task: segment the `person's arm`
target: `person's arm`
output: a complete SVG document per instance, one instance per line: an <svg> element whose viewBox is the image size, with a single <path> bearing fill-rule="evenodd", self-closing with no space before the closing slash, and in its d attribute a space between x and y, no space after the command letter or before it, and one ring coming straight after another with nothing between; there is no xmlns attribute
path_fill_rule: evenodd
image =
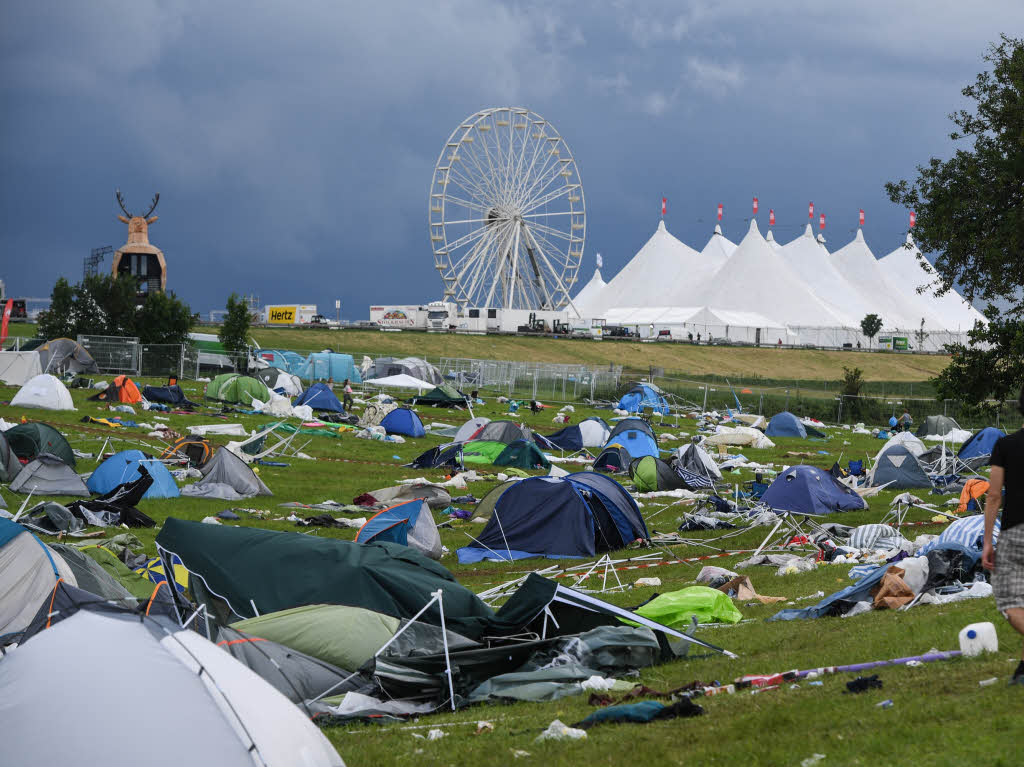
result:
<svg viewBox="0 0 1024 767"><path fill-rule="evenodd" d="M982 558L982 564L985 569L992 571L995 566L995 548L992 544L992 537L995 521L1002 502L1002 492L1004 481L1004 467L992 465L989 481L989 488L986 499L984 515L984 538Z"/></svg>

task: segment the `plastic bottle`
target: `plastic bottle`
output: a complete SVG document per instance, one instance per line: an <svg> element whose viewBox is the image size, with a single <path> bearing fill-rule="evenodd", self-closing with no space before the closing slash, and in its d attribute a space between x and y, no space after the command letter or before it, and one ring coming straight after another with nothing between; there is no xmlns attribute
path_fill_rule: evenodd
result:
<svg viewBox="0 0 1024 767"><path fill-rule="evenodd" d="M978 655L983 652L998 652L998 641L994 625L990 622L982 622L968 625L959 632L959 643L962 654L968 657Z"/></svg>

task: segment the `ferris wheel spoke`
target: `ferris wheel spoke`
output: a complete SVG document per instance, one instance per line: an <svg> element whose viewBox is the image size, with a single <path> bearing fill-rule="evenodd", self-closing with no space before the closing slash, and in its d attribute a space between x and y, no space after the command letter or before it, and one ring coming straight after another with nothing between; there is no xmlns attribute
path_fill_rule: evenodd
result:
<svg viewBox="0 0 1024 767"><path fill-rule="evenodd" d="M447 243L447 249L449 253L472 242L486 233L488 227L484 226L476 229L469 233L460 237L453 241Z"/></svg>
<svg viewBox="0 0 1024 767"><path fill-rule="evenodd" d="M549 226L547 226L536 221L531 221L528 225L529 228L535 231L547 234L553 237L557 237L568 241L572 241L573 237L571 233L567 233Z"/></svg>
<svg viewBox="0 0 1024 767"><path fill-rule="evenodd" d="M479 211L485 213L490 209L486 204L470 201L450 194L449 195L445 195L446 201L453 202L466 208Z"/></svg>
<svg viewBox="0 0 1024 767"><path fill-rule="evenodd" d="M528 239L526 246L531 268L534 291L538 299L542 299L542 307L553 307L554 302L541 270L538 258L541 255L536 236L524 225L523 230Z"/></svg>
<svg viewBox="0 0 1024 767"><path fill-rule="evenodd" d="M453 181L462 189L466 191L474 198L485 201L494 196L494 191L488 189L485 184L467 177L458 169L450 168L448 178L449 184Z"/></svg>
<svg viewBox="0 0 1024 767"><path fill-rule="evenodd" d="M560 175L565 164L559 161L545 168L526 191L527 201L521 206L525 213L539 206L538 199L546 197L555 191L562 193L569 188L569 183L562 183L551 190L552 185L561 181Z"/></svg>
<svg viewBox="0 0 1024 767"><path fill-rule="evenodd" d="M521 215L520 218L527 220L539 218L545 218L559 216L566 216L577 215L576 211L569 210L564 211L548 212L525 214Z"/></svg>
<svg viewBox="0 0 1024 767"><path fill-rule="evenodd" d="M547 146L548 142L546 133L541 130L538 136L533 133L529 135L534 144L530 162L526 169L520 174L518 183L516 189L516 197L518 202L522 202L524 192L534 171L538 157L542 157L542 149Z"/></svg>
<svg viewBox="0 0 1024 767"><path fill-rule="evenodd" d="M543 249L538 244L537 249L540 256L547 265L551 271L552 276L558 286L560 291L565 297L567 303L572 304L571 296L569 294L569 289L562 280L560 272L551 263Z"/></svg>
<svg viewBox="0 0 1024 767"><path fill-rule="evenodd" d="M561 166L557 155L553 154L554 145L544 153L539 167L534 167L529 174L522 179L520 188L517 193L517 198L520 208L525 207L537 193L542 192L548 182L540 186L541 180L547 177L550 172Z"/></svg>
<svg viewBox="0 0 1024 767"><path fill-rule="evenodd" d="M522 207L522 213L527 214L531 213L539 208L554 202L560 198L570 196L573 190L572 185L565 185L548 191L536 197L527 204ZM543 213L542 215L552 215L549 213ZM566 212L572 212L571 210Z"/></svg>
<svg viewBox="0 0 1024 767"><path fill-rule="evenodd" d="M457 276L459 282L463 287L466 299L474 295L480 275L486 271L487 255L494 237L494 231L490 230L486 237L481 239L468 256L459 262L461 268Z"/></svg>

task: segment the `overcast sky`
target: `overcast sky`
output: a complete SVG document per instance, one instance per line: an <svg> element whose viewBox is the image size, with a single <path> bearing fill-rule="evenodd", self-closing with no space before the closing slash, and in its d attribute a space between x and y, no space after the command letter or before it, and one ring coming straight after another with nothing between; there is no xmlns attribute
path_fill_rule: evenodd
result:
<svg viewBox="0 0 1024 767"><path fill-rule="evenodd" d="M759 196L762 232L774 207L777 239L788 242L804 226L808 200L826 214L832 251L853 238L859 207L866 210L865 236L878 256L901 243L908 215L885 197L884 182L914 175L914 165L950 152L948 112L961 105L960 89L982 68L981 55L998 34L1024 30L1024 2L1000 2L716 2L511 3L486 0L405 3L106 0L75 2L13 0L0 6L0 274L12 295L47 296L57 275L80 280L83 257L94 247L125 242L113 190L120 186L131 208L144 208L155 191L162 195L150 239L165 251L170 287L200 312L222 307L230 291L259 294L263 303L314 302L329 316L338 297L346 319L365 319L370 302L414 303L438 298L442 287L433 265L427 223L427 198L434 164L449 133L471 113L489 106L523 105L546 117L564 136L576 157L586 195L587 235L580 285L591 277L596 252L603 253L607 280L626 262L656 229L662 196L668 198L667 228L699 251L713 228L717 203L725 204L724 232L737 242L746 230L752 196Z"/></svg>

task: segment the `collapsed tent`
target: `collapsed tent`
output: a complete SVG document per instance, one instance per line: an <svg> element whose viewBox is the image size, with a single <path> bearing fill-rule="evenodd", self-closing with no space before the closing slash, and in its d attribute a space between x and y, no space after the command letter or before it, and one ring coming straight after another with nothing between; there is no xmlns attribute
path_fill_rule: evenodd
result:
<svg viewBox="0 0 1024 767"><path fill-rule="evenodd" d="M885 486L890 489L932 488L932 483L927 473L912 450L906 444L896 443L884 450L876 459L874 465L868 474L868 485L872 487Z"/></svg>
<svg viewBox="0 0 1024 767"><path fill-rule="evenodd" d="M22 386L35 376L43 373L38 352L34 351L0 351L0 382L7 385L16 386Z"/></svg>
<svg viewBox="0 0 1024 767"><path fill-rule="evenodd" d="M4 432L0 430L0 483L8 483L14 479L22 469L22 465L17 456L11 447Z"/></svg>
<svg viewBox="0 0 1024 767"><path fill-rule="evenodd" d="M147 498L170 498L179 497L180 493L178 487L170 473L159 459L149 458L138 449L129 449L115 454L105 460L94 470L87 483L90 492L100 494L109 493L119 485L136 480L142 476L139 470L140 464L144 465L153 482L142 497Z"/></svg>
<svg viewBox="0 0 1024 767"><path fill-rule="evenodd" d="M786 511L799 514L821 515L841 511L863 510L868 507L866 501L853 490L835 479L829 472L814 466L800 465L791 467L780 473L764 493L760 501L775 512Z"/></svg>
<svg viewBox="0 0 1024 767"><path fill-rule="evenodd" d="M362 379L359 370L355 365L351 355L331 352L318 352L310 354L302 365L297 369L289 368L289 372L299 376L302 380L315 381L326 381L331 379L335 382L340 384L346 379L355 384L361 383Z"/></svg>
<svg viewBox="0 0 1024 767"><path fill-rule="evenodd" d="M923 439L928 436L933 435L944 436L955 430L960 429L955 420L945 415L930 415L923 420L916 432L916 436Z"/></svg>
<svg viewBox="0 0 1024 767"><path fill-rule="evenodd" d="M188 435L173 442L160 456L161 460L180 460L195 468L203 468L213 456L214 448L203 436Z"/></svg>
<svg viewBox="0 0 1024 767"><path fill-rule="evenodd" d="M297 376L277 367L272 366L253 371L253 376L259 380L270 390L290 397L299 395L302 390L301 380Z"/></svg>
<svg viewBox="0 0 1024 767"><path fill-rule="evenodd" d="M378 400L366 405L358 420L358 425L362 427L374 426L379 425L387 414L398 407L393 401L383 402Z"/></svg>
<svg viewBox="0 0 1024 767"><path fill-rule="evenodd" d="M443 466L454 467L461 467L461 457L465 443L455 442L430 448L415 458L407 465L411 468L438 468Z"/></svg>
<svg viewBox="0 0 1024 767"><path fill-rule="evenodd" d="M411 404L418 405L426 405L434 407L442 407L446 408L459 407L465 407L467 404L467 396L451 385L442 383L427 393L416 397L411 400Z"/></svg>
<svg viewBox="0 0 1024 767"><path fill-rule="evenodd" d="M205 475L201 480L181 488L180 493L185 496L215 498L223 500L239 500L256 496L270 496L274 495L245 462L229 449L221 449L216 452L211 460L199 469Z"/></svg>
<svg viewBox="0 0 1024 767"><path fill-rule="evenodd" d="M531 430L527 426L508 420L499 421L491 421L480 427L469 439L474 440L484 440L509 444L517 440L531 440Z"/></svg>
<svg viewBox="0 0 1024 767"><path fill-rule="evenodd" d="M179 386L175 385L163 386L158 387L152 386L145 386L141 395L148 401L189 408L194 407L196 404L189 401Z"/></svg>
<svg viewBox="0 0 1024 767"><path fill-rule="evenodd" d="M206 385L206 399L250 406L254 399L263 402L269 400L268 388L263 382L254 378L233 373L225 373L216 376Z"/></svg>
<svg viewBox="0 0 1024 767"><path fill-rule="evenodd" d="M438 561L441 557L443 549L437 527L426 500L413 499L381 511L369 519L358 531L355 540L358 544L385 541L411 547L428 557Z"/></svg>
<svg viewBox="0 0 1024 767"><path fill-rule="evenodd" d="M12 492L23 494L31 493L36 496L66 496L89 497L90 493L80 476L59 457L46 453L41 453L21 469L15 480L10 483L9 488Z"/></svg>
<svg viewBox="0 0 1024 767"><path fill-rule="evenodd" d="M630 477L634 483L637 492L643 493L657 491L687 488L686 482L665 461L653 456L645 456L631 460L628 469Z"/></svg>
<svg viewBox="0 0 1024 767"><path fill-rule="evenodd" d="M56 456L72 468L76 466L76 461L71 447L63 435L53 427L47 424L38 422L27 422L13 427L4 433L12 451L20 458L27 461L32 459L42 453L48 453Z"/></svg>
<svg viewBox="0 0 1024 767"><path fill-rule="evenodd" d="M451 494L443 487L431 484L402 484L370 491L368 493L377 503L397 503L409 500L420 499L425 500L431 509L444 509L451 505Z"/></svg>
<svg viewBox="0 0 1024 767"><path fill-rule="evenodd" d="M985 427L974 434L962 445L957 455L962 460L971 460L973 464L976 459L984 459L990 456L996 442L1007 434L997 427Z"/></svg>
<svg viewBox="0 0 1024 767"><path fill-rule="evenodd" d="M723 479L720 469L708 452L699 445L693 442L680 448L676 452L674 463L676 467L713 481L719 481Z"/></svg>
<svg viewBox="0 0 1024 767"><path fill-rule="evenodd" d="M666 399L658 387L648 383L638 383L620 398L616 408L632 413L639 412L649 409L653 412L668 415L670 410Z"/></svg>
<svg viewBox="0 0 1024 767"><path fill-rule="evenodd" d="M70 393L66 387L59 379L52 375L44 373L36 376L26 382L10 401L10 407L18 407L37 408L51 410L75 410L74 404Z"/></svg>
<svg viewBox="0 0 1024 767"><path fill-rule="evenodd" d="M65 562L37 537L20 525L0 517L0 644L5 644L4 635L20 632L27 627L39 608L50 594L60 578L73 585L78 585L75 576ZM2 700L11 702L11 692L6 689Z"/></svg>
<svg viewBox="0 0 1024 767"><path fill-rule="evenodd" d="M135 383L127 375L117 375L106 388L89 397L89 401L114 402L124 404L135 404L142 401L142 397Z"/></svg>
<svg viewBox="0 0 1024 767"><path fill-rule="evenodd" d="M299 395L294 402L295 407L303 405L310 407L315 411L322 411L344 413L344 407L327 384L319 382L313 384Z"/></svg>
<svg viewBox="0 0 1024 767"><path fill-rule="evenodd" d="M100 373L99 367L90 353L79 343L69 338L58 338L44 343L35 349L39 356L42 372L62 376L68 373L75 374L87 373L92 374Z"/></svg>
<svg viewBox="0 0 1024 767"><path fill-rule="evenodd" d="M773 437L824 438L826 435L819 431L802 423L794 414L788 411L783 411L772 417L765 432L766 436Z"/></svg>
<svg viewBox="0 0 1024 767"><path fill-rule="evenodd" d="M458 550L459 562L465 564L487 559L508 560L540 556L551 557L589 557L601 552L619 550L638 539L649 540L649 535L635 503L620 485L610 478L590 473L580 473L561 477L536 477L523 480L505 489L496 500L492 515L480 535L468 546Z"/></svg>
<svg viewBox="0 0 1024 767"><path fill-rule="evenodd" d="M704 439L703 444L710 445L744 446L762 449L776 446L765 434L755 428L743 426L736 426L731 428L719 426L717 432Z"/></svg>
<svg viewBox="0 0 1024 767"><path fill-rule="evenodd" d="M145 754L146 765L178 766L195 762L198 754L202 763L243 767L303 764L320 767L343 767L343 762L329 742L301 710L253 672L194 631L171 628L131 611L106 606L81 609L32 637L0 664L0 684L6 692L0 701L0 717L5 725L4 754L10 764L103 764L111 761L114 753ZM39 680L58 678L61 700L75 714L64 719L59 737L39 737L38 712L52 706L54 689ZM120 685L105 685L97 682L96 669L114 669L126 679L143 680L151 693L143 702ZM171 722L188 737L163 737L157 745L153 740L153 722ZM89 663L82 663L82 648L88 648Z"/></svg>
<svg viewBox="0 0 1024 767"><path fill-rule="evenodd" d="M387 434L397 434L414 438L423 437L426 433L422 422L416 412L409 408L400 407L392 410L384 416L380 423L385 430Z"/></svg>
<svg viewBox="0 0 1024 767"><path fill-rule="evenodd" d="M608 442L610 434L609 426L601 418L593 417L584 420L577 424L570 425L555 433L548 435L535 434L535 439L542 439L555 448L565 451L577 451L587 447L602 447Z"/></svg>
<svg viewBox="0 0 1024 767"><path fill-rule="evenodd" d="M436 367L422 358L408 357L402 358L382 357L377 359L361 371L363 379L369 383L373 379L404 375L425 383L428 387L442 384L442 377Z"/></svg>

